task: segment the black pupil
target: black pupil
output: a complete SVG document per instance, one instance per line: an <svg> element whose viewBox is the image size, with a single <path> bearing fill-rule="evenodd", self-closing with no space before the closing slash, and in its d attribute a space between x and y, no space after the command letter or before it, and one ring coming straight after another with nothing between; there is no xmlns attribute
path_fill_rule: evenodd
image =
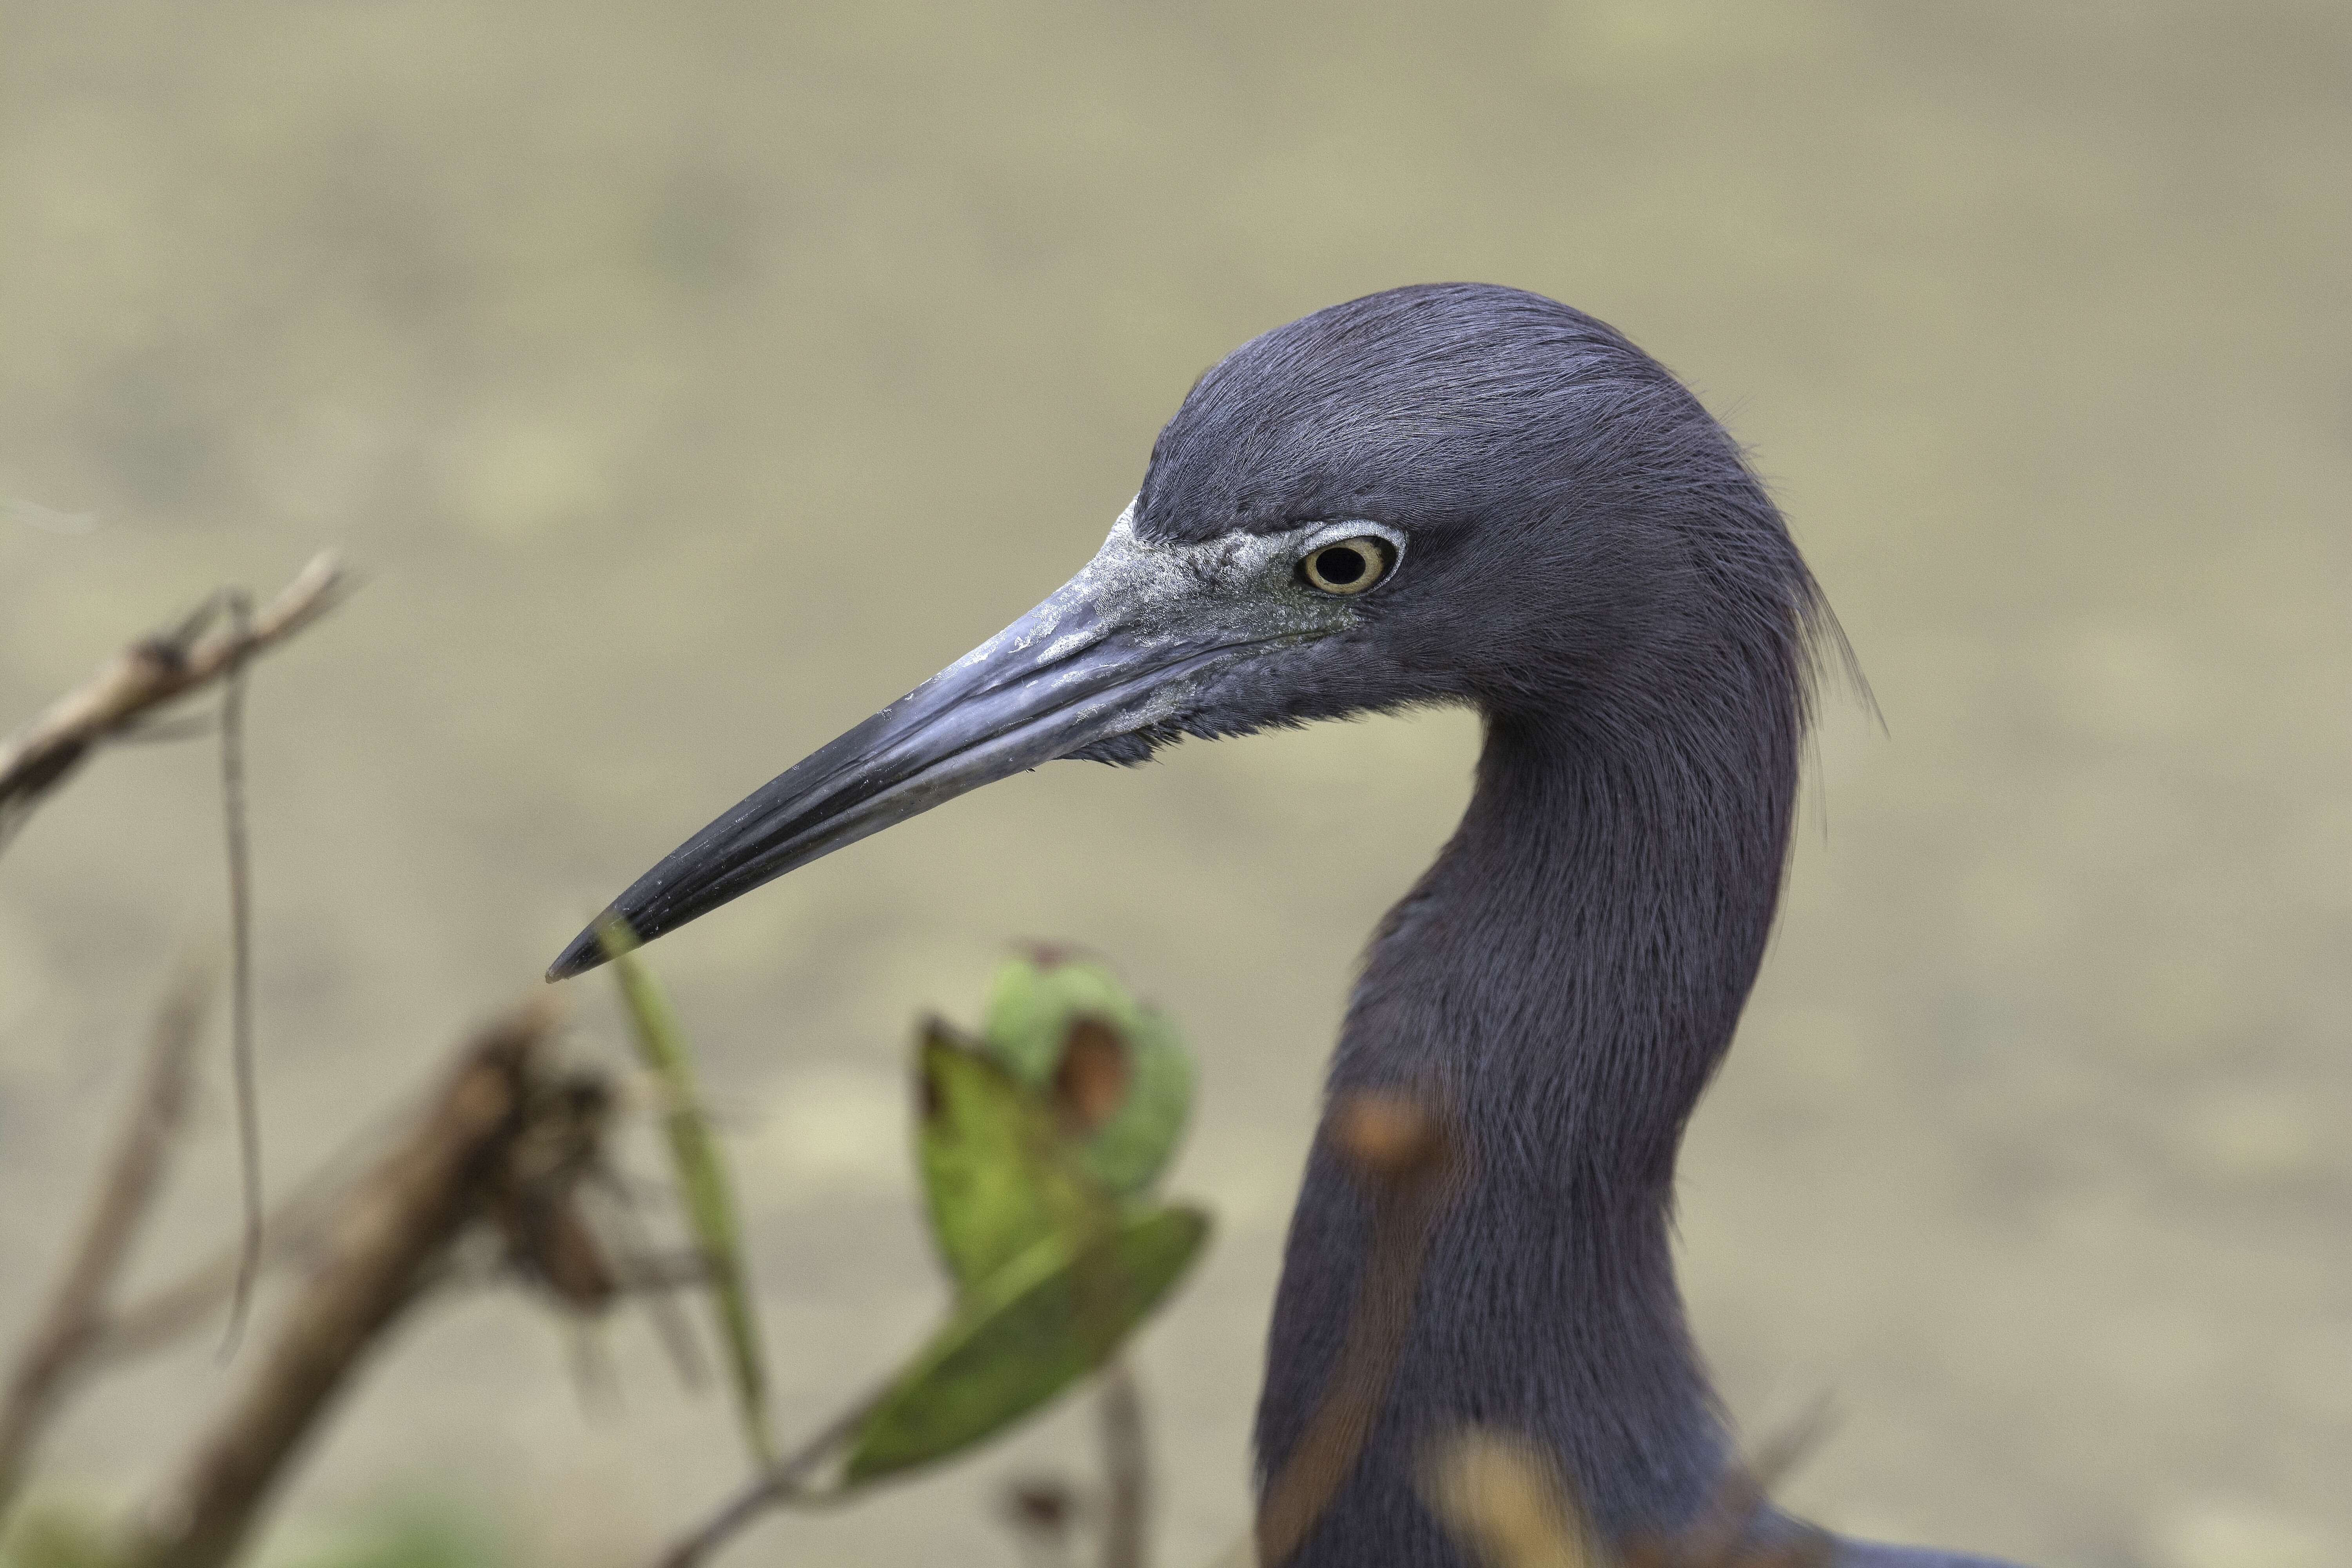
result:
<svg viewBox="0 0 2352 1568"><path fill-rule="evenodd" d="M1329 547L1318 554L1318 571L1326 582L1335 584L1350 584L1363 578L1371 567L1364 552L1352 544Z"/></svg>

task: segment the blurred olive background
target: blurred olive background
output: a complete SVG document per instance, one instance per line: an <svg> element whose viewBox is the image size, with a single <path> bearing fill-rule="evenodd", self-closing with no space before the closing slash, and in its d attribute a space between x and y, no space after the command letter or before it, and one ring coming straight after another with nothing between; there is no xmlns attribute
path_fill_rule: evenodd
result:
<svg viewBox="0 0 2352 1568"><path fill-rule="evenodd" d="M1614 321L1684 375L1756 452L1851 634L1885 721L1832 703L1784 925L1731 1064L1693 1128L1684 1187L1686 1288L1735 1415L1755 1435L1832 1395L1840 1424L1789 1493L1829 1523L2061 1563L2321 1568L2352 1557L2352 12L2336 4L1153 5L4 2L0 4L0 723L11 723L223 580L273 589L322 545L364 570L361 595L256 674L251 716L267 1159L279 1186L415 1089L467 1021L520 994L586 914L709 816L1022 612L1091 552L1191 379L1241 340L1320 305L1406 280L1475 277L1542 290ZM940 1305L905 1155L904 1050L919 1008L970 1013L1005 940L1046 935L1094 943L1181 1017L1205 1065L1201 1118L1174 1182L1223 1217L1211 1261L1144 1343L1171 1568L1203 1562L1239 1534L1260 1341L1323 1060L1361 939L1444 837L1465 796L1475 725L1448 714L1181 749L1139 773L1067 765L1001 785L809 868L658 945L740 1163L785 1427L804 1429L899 1354ZM16 1335L63 1246L169 963L224 926L215 754L194 744L117 749L37 817L0 865L0 1334ZM583 1409L560 1328L508 1292L438 1308L380 1363L288 1496L274 1551L390 1496L448 1496L500 1519L549 1563L628 1564L737 1483L743 1461L724 1403L677 1391L642 1321L612 1329L620 1407ZM765 1525L733 1562L1009 1563L992 1500L1008 1475L1088 1463L1091 1422L1074 1405L980 1459L844 1514ZM135 1499L230 1379L205 1343L95 1389L48 1447L52 1486L96 1500ZM216 1062L198 1134L140 1267L152 1275L222 1244L236 1213L225 1074ZM603 980L574 985L584 1053L617 1037Z"/></svg>

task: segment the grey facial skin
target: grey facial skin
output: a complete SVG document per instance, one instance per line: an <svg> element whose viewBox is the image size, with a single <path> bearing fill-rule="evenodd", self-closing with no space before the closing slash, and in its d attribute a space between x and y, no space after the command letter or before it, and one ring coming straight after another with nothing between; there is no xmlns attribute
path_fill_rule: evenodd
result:
<svg viewBox="0 0 2352 1568"><path fill-rule="evenodd" d="M1201 698L1223 675L1358 627L1371 594L1343 598L1300 583L1297 564L1305 554L1337 539L1377 533L1402 560L1404 534L1377 522L1318 521L1272 533L1234 532L1196 542L1148 540L1136 533L1130 504L1087 566L1037 607L921 686L798 763L700 831L631 886L606 911L648 941L789 871L972 789L1059 758L1139 763L1160 740L1185 731ZM577 937L548 971L550 980L578 974L603 963L599 922Z"/></svg>

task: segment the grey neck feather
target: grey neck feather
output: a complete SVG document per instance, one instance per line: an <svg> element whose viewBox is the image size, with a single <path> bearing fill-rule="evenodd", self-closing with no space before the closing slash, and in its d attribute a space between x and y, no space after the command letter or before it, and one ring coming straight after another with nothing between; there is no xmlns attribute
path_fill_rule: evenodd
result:
<svg viewBox="0 0 2352 1568"><path fill-rule="evenodd" d="M1461 1183L1434 1226L1397 1373L1360 1461L1293 1566L1459 1562L1416 1496L1426 1444L1469 1423L1525 1434L1561 1458L1597 1522L1612 1534L1685 1522L1705 1499L1726 1458L1727 1438L1675 1284L1669 1237L1675 1159L1686 1118L1727 1048L1769 934L1793 814L1804 704L1783 650L1751 658L1727 648L1674 714L1612 712L1598 722L1545 712L1490 715L1473 800L1453 840L1376 936L1329 1073L1330 1092L1402 1088L1445 1110L1465 1144ZM1262 1473L1277 1472L1328 1390L1370 1237L1363 1183L1319 1137L1295 1216L1274 1321L1257 1436ZM1738 733L1710 730L1707 713L1742 715Z"/></svg>

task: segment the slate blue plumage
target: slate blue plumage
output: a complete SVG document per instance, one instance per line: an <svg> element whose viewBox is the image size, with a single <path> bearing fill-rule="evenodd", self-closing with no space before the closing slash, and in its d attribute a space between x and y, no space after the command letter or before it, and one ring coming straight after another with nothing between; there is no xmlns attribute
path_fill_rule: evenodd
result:
<svg viewBox="0 0 2352 1568"><path fill-rule="evenodd" d="M1420 704L1469 704L1486 722L1474 798L1455 836L1375 934L1329 1069L1329 1090L1403 1089L1443 1110L1463 1138L1466 1181L1437 1223L1398 1374L1359 1465L1292 1564L1449 1566L1464 1560L1419 1500L1415 1481L1429 1436L1469 1422L1528 1433L1558 1454L1609 1532L1676 1527L1699 1509L1732 1450L1675 1283L1669 1238L1675 1154L1689 1114L1726 1051L1762 958L1782 884L1815 678L1844 647L1777 510L1723 430L1672 376L1608 326L1542 297L1484 285L1399 289L1323 310L1250 342L1202 376L1160 437L1136 500L1090 567L1008 632L769 785L664 861L613 906L649 937L809 859L980 784L1056 756L1139 762L1160 742ZM1261 1478L1280 1468L1325 1390L1369 1240L1360 1183L1319 1140L1291 1226L1256 1430ZM1354 532L1381 579L1368 592L1318 593L1304 558ZM1857 1568L1958 1568L1987 1560L1849 1543L1841 1559ZM552 973L592 965L593 937L583 937Z"/></svg>

